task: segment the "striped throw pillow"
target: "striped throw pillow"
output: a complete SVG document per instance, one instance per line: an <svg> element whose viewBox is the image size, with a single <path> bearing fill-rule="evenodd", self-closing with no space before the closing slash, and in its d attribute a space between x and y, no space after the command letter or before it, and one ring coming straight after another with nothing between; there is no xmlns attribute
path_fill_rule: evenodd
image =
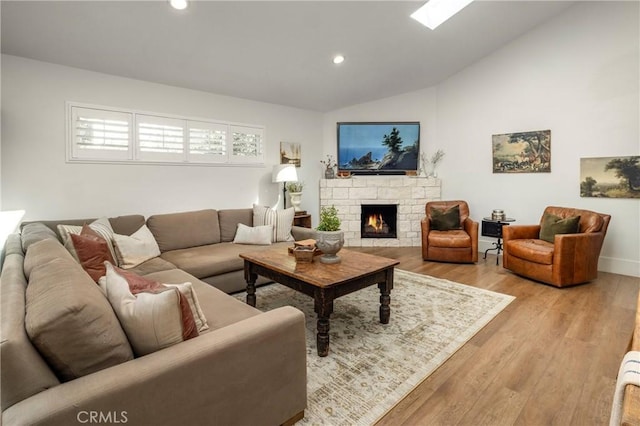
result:
<svg viewBox="0 0 640 426"><path fill-rule="evenodd" d="M294 208L290 208L283 210L275 210L269 207L254 205L253 208L253 226L273 225L273 229L272 242L294 241L294 240L291 234L291 230L295 213Z"/></svg>

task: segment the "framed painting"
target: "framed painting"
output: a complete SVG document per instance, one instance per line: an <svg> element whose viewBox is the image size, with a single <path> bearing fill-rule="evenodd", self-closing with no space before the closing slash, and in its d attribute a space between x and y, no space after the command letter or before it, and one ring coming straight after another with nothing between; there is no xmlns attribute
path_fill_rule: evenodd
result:
<svg viewBox="0 0 640 426"><path fill-rule="evenodd" d="M584 158L580 158L580 197L586 197L613 198L640 198L640 156L627 156L619 157L606 157Z"/></svg>
<svg viewBox="0 0 640 426"><path fill-rule="evenodd" d="M280 142L280 164L293 164L297 167L300 167L301 163L301 147L299 143Z"/></svg>
<svg viewBox="0 0 640 426"><path fill-rule="evenodd" d="M492 135L493 169L493 173L547 173L551 172L551 130L544 130L540 131L534 131Z"/></svg>

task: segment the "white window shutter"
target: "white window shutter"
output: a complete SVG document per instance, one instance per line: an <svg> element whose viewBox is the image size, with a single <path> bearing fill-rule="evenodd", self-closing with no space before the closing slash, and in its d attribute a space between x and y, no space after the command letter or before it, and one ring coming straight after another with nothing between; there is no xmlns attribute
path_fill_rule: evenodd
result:
<svg viewBox="0 0 640 426"><path fill-rule="evenodd" d="M172 162L185 160L185 120L158 116L136 114L137 146L137 158L141 160L152 161L167 161Z"/></svg>
<svg viewBox="0 0 640 426"><path fill-rule="evenodd" d="M194 121L188 120L188 161L198 163L223 163L228 161L228 154L227 143L229 131L227 124L208 122Z"/></svg>
<svg viewBox="0 0 640 426"><path fill-rule="evenodd" d="M231 141L231 145L229 158L230 162L239 163L262 163L264 158L264 147L264 128L260 127L234 125L230 125Z"/></svg>
<svg viewBox="0 0 640 426"><path fill-rule="evenodd" d="M71 110L70 125L70 159L99 160L111 159L124 160L131 158L132 124L132 114L124 112L119 112L97 109L72 106Z"/></svg>

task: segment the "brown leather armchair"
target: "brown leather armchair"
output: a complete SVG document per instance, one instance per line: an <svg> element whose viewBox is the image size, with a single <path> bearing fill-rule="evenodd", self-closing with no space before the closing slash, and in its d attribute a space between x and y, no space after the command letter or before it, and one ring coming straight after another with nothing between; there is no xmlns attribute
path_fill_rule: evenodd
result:
<svg viewBox="0 0 640 426"><path fill-rule="evenodd" d="M468 205L465 201L457 200L452 201L435 201L426 203L425 210L425 217L421 220L422 240L422 256L424 260L438 261L458 263L475 263L478 259L478 222L474 222L469 216L469 210ZM445 210L457 205L459 206L460 220L460 229L447 230L445 231L432 229L432 208Z"/></svg>
<svg viewBox="0 0 640 426"><path fill-rule="evenodd" d="M571 217L580 216L578 233L566 234L555 234L553 243L540 239L540 232L543 220L537 225L512 225L503 227L503 267L519 275L559 287L568 286L587 282L597 277L598 259L611 216L590 211L570 208L549 206L543 212L557 216L563 219Z"/></svg>

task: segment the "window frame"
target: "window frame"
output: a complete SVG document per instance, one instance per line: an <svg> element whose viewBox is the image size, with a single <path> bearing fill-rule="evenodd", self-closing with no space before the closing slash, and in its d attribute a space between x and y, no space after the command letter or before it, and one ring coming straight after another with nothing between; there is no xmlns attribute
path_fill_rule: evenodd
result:
<svg viewBox="0 0 640 426"><path fill-rule="evenodd" d="M193 117L123 108L66 101L66 162L71 163L153 164L162 165L232 166L264 166L266 143L265 135L266 131L265 126L198 117ZM105 117L128 117L128 137L127 150L115 150L85 149L79 148L76 139L76 117L82 114L92 115L103 112ZM141 145L139 126L143 120L161 125L182 126L182 152L160 152L146 151ZM214 149L209 153L198 153L194 147L197 143L191 133L192 129L217 131L217 139L223 134L224 154L216 154ZM248 132L258 137L258 151L255 156L233 155L234 145L233 135L236 130ZM166 132L172 132L168 127Z"/></svg>

